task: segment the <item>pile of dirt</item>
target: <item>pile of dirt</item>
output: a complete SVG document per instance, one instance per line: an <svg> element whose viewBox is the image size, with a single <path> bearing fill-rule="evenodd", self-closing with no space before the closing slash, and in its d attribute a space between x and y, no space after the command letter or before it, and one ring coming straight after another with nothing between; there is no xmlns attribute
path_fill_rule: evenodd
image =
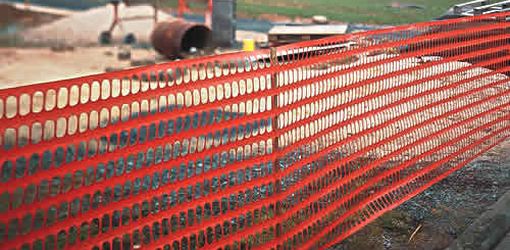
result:
<svg viewBox="0 0 510 250"><path fill-rule="evenodd" d="M61 16L48 13L43 13L32 11L29 9L22 9L18 8L14 5L9 4L0 2L0 13L3 13L0 16L0 30L9 26L27 27L31 27L45 23L48 23L57 19Z"/></svg>
<svg viewBox="0 0 510 250"><path fill-rule="evenodd" d="M71 44L74 46L84 46L97 45L99 40L99 36L101 32L108 30L113 20L114 11L113 6L109 5L90 9L74 14L51 23L27 30L22 33L22 37L25 43L32 45L49 45L57 43ZM154 9L150 5L131 6L127 7L122 4L119 7L119 14L121 18L129 18L148 17L143 19L123 21L113 32L113 41L122 41L126 35L132 33L136 38L136 42L149 43L149 38L154 25L154 20L151 18L154 13ZM158 11L158 21L168 20L174 17L164 12Z"/></svg>

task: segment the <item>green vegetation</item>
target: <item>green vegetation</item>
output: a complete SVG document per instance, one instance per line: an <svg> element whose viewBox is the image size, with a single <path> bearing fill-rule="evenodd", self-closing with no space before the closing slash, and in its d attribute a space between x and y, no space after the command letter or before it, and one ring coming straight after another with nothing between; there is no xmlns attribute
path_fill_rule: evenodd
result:
<svg viewBox="0 0 510 250"><path fill-rule="evenodd" d="M387 24L400 24L417 22L430 20L438 17L445 13L452 5L467 1L465 0L405 0L401 1L395 0L238 0L237 6L238 12L254 17L264 14L274 14L292 17L310 17L314 15L323 15L333 20L356 23ZM397 8L389 7L396 2L403 6L415 5L424 8Z"/></svg>
<svg viewBox="0 0 510 250"><path fill-rule="evenodd" d="M388 24L400 24L417 22L430 20L438 17L445 13L454 4L469 1L467 0L237 0L237 10L241 16L257 17L262 14L273 14L291 17L310 17L314 15L324 15L333 20L355 23ZM60 0L29 0L33 3L58 7L63 7L77 9L92 7L108 3L110 0L82 0L78 1ZM189 4L191 8L200 12L204 10L206 6L205 1L188 0ZM177 4L177 0L160 0L161 4L166 7L176 8ZM404 8L396 8L390 6L400 4ZM22 2L25 0L8 0L11 1ZM416 6L420 8L412 8ZM411 6L407 8L404 6Z"/></svg>

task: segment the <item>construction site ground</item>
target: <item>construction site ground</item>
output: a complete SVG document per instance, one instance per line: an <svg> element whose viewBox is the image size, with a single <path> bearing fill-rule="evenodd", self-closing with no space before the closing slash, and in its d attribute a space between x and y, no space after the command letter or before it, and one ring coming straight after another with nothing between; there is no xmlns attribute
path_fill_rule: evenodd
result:
<svg viewBox="0 0 510 250"><path fill-rule="evenodd" d="M488 209L457 238L446 250L465 250L472 249L487 250L510 249L510 191L508 191L493 205Z"/></svg>
<svg viewBox="0 0 510 250"><path fill-rule="evenodd" d="M135 64L162 62L165 60L151 49L138 48L130 49L131 54L131 60L118 60L118 53L125 49L112 46L106 47L74 48L64 49L64 51L56 51L50 48L0 48L0 88L5 88L19 86L36 83L52 81L94 74L102 73L109 70L128 68Z"/></svg>
<svg viewBox="0 0 510 250"><path fill-rule="evenodd" d="M506 202L504 206L500 205L499 212L494 212L494 204L504 197L510 198L510 141L506 141L481 157L419 195L408 201L396 209L385 214L332 249L339 250L364 249L376 250L401 249L418 249L428 250L448 248L458 250L477 249L510 249L510 233L506 232L506 237L497 237L494 232L498 231L504 235L510 224L510 217L506 217L506 222L502 221L501 213L510 211L510 202ZM474 246L465 243L461 243L462 248L451 248L458 238L477 239ZM501 242L495 245L490 244L484 248L479 247L483 242ZM481 225L486 229L482 230L476 225Z"/></svg>
<svg viewBox="0 0 510 250"><path fill-rule="evenodd" d="M497 246L495 250L501 250L510 249L510 232L507 233L507 234L500 242Z"/></svg>

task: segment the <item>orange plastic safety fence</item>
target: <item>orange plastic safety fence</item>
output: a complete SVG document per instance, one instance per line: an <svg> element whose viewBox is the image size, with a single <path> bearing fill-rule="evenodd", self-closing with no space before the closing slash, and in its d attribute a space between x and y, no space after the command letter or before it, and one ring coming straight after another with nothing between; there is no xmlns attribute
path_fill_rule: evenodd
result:
<svg viewBox="0 0 510 250"><path fill-rule="evenodd" d="M510 12L451 20L422 23L368 32L333 37L248 53L237 53L168 63L31 86L0 90L0 249L138 249L235 249L326 248L350 235L371 221L432 185L510 136Z"/></svg>

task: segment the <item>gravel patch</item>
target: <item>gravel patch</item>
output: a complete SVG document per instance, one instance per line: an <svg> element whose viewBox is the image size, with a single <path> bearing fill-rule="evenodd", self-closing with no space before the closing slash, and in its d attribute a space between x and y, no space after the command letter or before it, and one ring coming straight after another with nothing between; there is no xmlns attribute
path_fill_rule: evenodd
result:
<svg viewBox="0 0 510 250"><path fill-rule="evenodd" d="M510 141L506 141L473 162L392 211L388 212L366 227L331 249L339 250L348 249L370 249L374 250L383 249L443 249L447 247L470 225L485 211L510 189ZM410 241L411 236L418 227L421 227Z"/></svg>

